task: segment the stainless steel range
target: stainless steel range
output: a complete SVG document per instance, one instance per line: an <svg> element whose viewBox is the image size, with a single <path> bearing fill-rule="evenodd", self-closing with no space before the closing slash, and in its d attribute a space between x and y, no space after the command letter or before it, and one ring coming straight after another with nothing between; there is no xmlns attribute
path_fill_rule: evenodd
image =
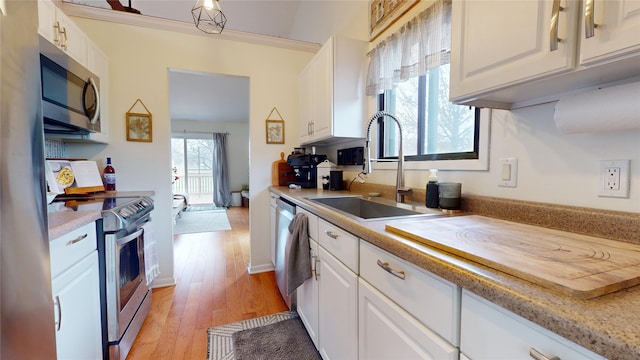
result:
<svg viewBox="0 0 640 360"><path fill-rule="evenodd" d="M104 300L106 308L106 324L103 328L107 335L109 359L125 359L149 311L151 304L151 293L145 271L145 240L149 241L152 236L150 214L154 207L152 199L144 196L136 198L127 198L109 197L104 199L102 215L102 227L104 235L98 238L105 242L99 245L101 268L104 272L101 277L105 293Z"/></svg>

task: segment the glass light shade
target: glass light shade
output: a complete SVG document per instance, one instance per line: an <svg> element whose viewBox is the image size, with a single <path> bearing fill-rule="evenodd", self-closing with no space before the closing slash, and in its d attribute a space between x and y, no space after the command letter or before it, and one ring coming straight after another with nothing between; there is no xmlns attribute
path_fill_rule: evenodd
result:
<svg viewBox="0 0 640 360"><path fill-rule="evenodd" d="M194 21L196 27L202 31L209 34L218 34L222 32L225 26L227 20L226 17L222 11L218 0L197 0L192 10L192 14Z"/></svg>

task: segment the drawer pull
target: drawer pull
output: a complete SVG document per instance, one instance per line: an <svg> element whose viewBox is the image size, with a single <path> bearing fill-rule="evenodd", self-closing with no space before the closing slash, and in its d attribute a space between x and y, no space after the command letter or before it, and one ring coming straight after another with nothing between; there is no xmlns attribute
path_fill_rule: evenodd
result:
<svg viewBox="0 0 640 360"><path fill-rule="evenodd" d="M536 360L561 360L560 358L556 356L548 357L543 354L534 348L531 348L529 353L530 357Z"/></svg>
<svg viewBox="0 0 640 360"><path fill-rule="evenodd" d="M402 270L398 270L394 269L390 266L388 262L382 262L382 261L378 259L377 261L377 265L389 273L403 280L405 279L405 272Z"/></svg>
<svg viewBox="0 0 640 360"><path fill-rule="evenodd" d="M339 236L340 235L336 234L329 230L327 230L326 229L325 234L328 236L334 239L337 239Z"/></svg>
<svg viewBox="0 0 640 360"><path fill-rule="evenodd" d="M70 246L79 242L87 238L88 234L84 233L86 234L81 235L74 239L73 240L69 240L66 244L66 246Z"/></svg>
<svg viewBox="0 0 640 360"><path fill-rule="evenodd" d="M56 331L60 331L61 325L62 316L61 311L61 305L59 297L60 296L56 296L54 300L55 306L56 304L57 314L57 318L55 322L56 327Z"/></svg>

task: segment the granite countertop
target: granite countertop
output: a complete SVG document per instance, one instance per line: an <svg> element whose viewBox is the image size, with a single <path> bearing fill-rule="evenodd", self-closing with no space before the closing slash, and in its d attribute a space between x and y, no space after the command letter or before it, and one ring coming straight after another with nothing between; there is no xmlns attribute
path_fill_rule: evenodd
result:
<svg viewBox="0 0 640 360"><path fill-rule="evenodd" d="M605 357L613 359L640 359L640 314L635 310L640 309L640 285L595 298L586 300L577 299L451 254L443 252L385 231L385 224L401 220L358 221L307 200L309 196L346 195L355 193L308 189L292 190L286 187L271 187L270 190L289 199L298 205L355 235L391 253L480 296L553 332Z"/></svg>

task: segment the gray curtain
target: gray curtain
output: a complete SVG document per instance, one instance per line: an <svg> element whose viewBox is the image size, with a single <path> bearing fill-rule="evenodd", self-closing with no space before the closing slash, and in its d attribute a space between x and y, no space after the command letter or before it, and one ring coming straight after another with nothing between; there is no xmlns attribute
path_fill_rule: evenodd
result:
<svg viewBox="0 0 640 360"><path fill-rule="evenodd" d="M229 207L231 202L231 194L229 189L228 170L226 151L226 134L222 133L213 133L213 171L214 193L214 204L219 207Z"/></svg>

